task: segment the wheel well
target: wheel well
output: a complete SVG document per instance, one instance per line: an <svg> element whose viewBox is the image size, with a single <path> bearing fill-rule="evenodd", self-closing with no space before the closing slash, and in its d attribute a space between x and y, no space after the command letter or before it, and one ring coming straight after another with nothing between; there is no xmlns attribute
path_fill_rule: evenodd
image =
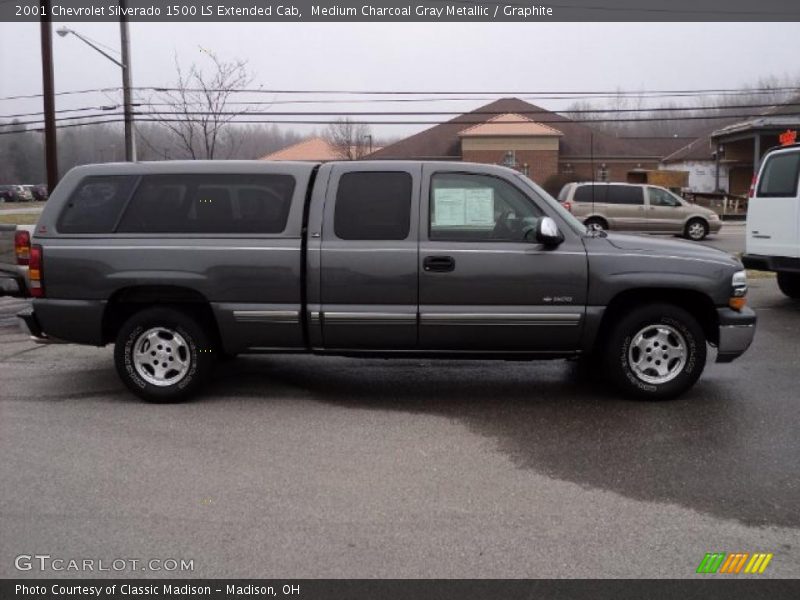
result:
<svg viewBox="0 0 800 600"><path fill-rule="evenodd" d="M606 229L608 228L608 220L601 216L594 215L587 217L584 221L584 223L587 223L593 220L598 221L603 223Z"/></svg>
<svg viewBox="0 0 800 600"><path fill-rule="evenodd" d="M103 343L113 342L123 324L135 313L154 305L171 307L185 312L209 328L209 334L219 343L220 337L218 326L210 304L207 298L195 290L178 286L135 286L123 288L115 292L107 302L103 317Z"/></svg>
<svg viewBox="0 0 800 600"><path fill-rule="evenodd" d="M707 340L716 345L719 340L719 323L716 308L713 302L707 295L694 290L667 288L641 288L621 292L611 300L604 312L597 337L598 343L608 334L615 323L624 315L636 308L645 304L662 303L670 304L681 307L695 317L702 328Z"/></svg>

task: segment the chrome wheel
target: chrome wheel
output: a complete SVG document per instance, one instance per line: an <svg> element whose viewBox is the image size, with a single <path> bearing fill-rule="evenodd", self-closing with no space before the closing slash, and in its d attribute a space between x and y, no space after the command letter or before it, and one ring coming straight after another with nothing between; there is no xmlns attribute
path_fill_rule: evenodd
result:
<svg viewBox="0 0 800 600"><path fill-rule="evenodd" d="M155 327L147 330L138 336L133 347L133 361L137 374L153 386L164 387L176 384L186 376L191 364L191 356L187 342L177 331L164 327Z"/></svg>
<svg viewBox="0 0 800 600"><path fill-rule="evenodd" d="M687 229L688 236L693 240L697 241L703 239L706 234L706 229L703 223L697 221L690 223Z"/></svg>
<svg viewBox="0 0 800 600"><path fill-rule="evenodd" d="M653 324L643 328L633 337L628 352L628 362L633 373L641 380L650 384L663 384L671 381L679 375L686 363L688 352L688 347L684 336L673 327L663 324Z"/></svg>

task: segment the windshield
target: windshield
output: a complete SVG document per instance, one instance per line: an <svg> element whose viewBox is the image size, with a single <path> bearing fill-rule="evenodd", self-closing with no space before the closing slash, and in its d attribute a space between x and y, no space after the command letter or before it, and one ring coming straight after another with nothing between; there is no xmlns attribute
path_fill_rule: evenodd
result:
<svg viewBox="0 0 800 600"><path fill-rule="evenodd" d="M571 213L567 210L556 200L528 177L520 173L516 173L517 176L527 188L533 192L558 214L575 232L581 234L586 233L586 226Z"/></svg>

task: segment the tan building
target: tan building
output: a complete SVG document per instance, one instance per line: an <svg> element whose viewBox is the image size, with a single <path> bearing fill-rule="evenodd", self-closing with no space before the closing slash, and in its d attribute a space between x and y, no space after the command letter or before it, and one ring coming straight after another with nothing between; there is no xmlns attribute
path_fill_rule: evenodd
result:
<svg viewBox="0 0 800 600"><path fill-rule="evenodd" d="M339 160L339 155L336 149L329 143L325 139L317 137L306 140L261 157L261 160L290 161L311 161L315 162L324 161Z"/></svg>

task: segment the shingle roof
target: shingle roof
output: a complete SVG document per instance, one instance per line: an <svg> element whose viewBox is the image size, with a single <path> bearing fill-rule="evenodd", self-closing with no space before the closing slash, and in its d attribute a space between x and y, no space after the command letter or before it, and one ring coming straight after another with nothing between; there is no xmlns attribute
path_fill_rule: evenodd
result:
<svg viewBox="0 0 800 600"><path fill-rule="evenodd" d="M371 154L369 158L382 159L442 159L457 160L461 157L459 133L469 126L487 122L493 115L509 113L516 114L553 128L564 134L560 141L560 158L587 157L592 154L598 157L660 157L638 143L602 132L517 98L502 98L390 145Z"/></svg>

